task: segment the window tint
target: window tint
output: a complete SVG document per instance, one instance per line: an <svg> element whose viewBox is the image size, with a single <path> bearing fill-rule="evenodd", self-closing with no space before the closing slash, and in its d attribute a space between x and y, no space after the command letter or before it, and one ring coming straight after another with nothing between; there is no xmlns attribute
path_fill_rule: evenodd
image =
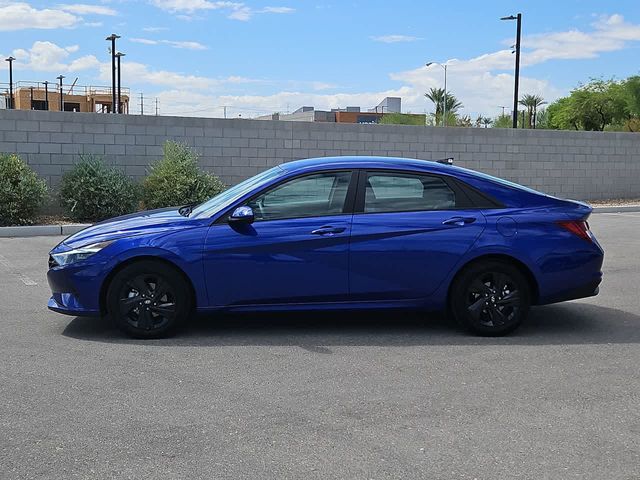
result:
<svg viewBox="0 0 640 480"><path fill-rule="evenodd" d="M278 186L252 200L247 204L253 208L256 221L332 215L342 214L352 172L329 172L296 178Z"/></svg>
<svg viewBox="0 0 640 480"><path fill-rule="evenodd" d="M456 204L455 194L441 178L428 175L421 175L369 172L367 176L365 191L364 213L403 211L428 210L441 210L455 208Z"/></svg>

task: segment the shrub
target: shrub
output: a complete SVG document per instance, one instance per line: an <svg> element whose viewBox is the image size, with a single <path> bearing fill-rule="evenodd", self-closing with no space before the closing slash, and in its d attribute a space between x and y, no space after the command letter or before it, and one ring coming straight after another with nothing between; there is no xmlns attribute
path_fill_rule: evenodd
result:
<svg viewBox="0 0 640 480"><path fill-rule="evenodd" d="M16 154L0 154L0 226L32 224L37 213L43 202L47 192L47 187L45 181L39 178L35 172Z"/></svg>
<svg viewBox="0 0 640 480"><path fill-rule="evenodd" d="M176 142L168 141L163 145L164 158L151 167L149 175L144 180L142 186L142 195L145 208L150 209L201 203L224 190L225 186L217 176L198 170L198 155L187 146Z"/></svg>
<svg viewBox="0 0 640 480"><path fill-rule="evenodd" d="M81 155L80 160L72 169L64 174L62 178L59 197L61 206L74 221L88 221L93 222L133 212L136 208L138 199L136 184L118 168L107 166L100 157L88 155L88 156Z"/></svg>

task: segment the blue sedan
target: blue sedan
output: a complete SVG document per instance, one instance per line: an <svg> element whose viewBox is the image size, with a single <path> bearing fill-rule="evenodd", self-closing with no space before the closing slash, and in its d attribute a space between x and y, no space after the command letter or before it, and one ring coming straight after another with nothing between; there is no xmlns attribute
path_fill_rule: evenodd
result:
<svg viewBox="0 0 640 480"><path fill-rule="evenodd" d="M603 251L586 223L592 209L584 203L557 198L475 171L423 160L376 157L339 157L302 160L279 165L230 188L201 205L142 212L96 224L64 240L50 252L48 279L53 294L48 305L51 310L75 316L109 315L117 326L133 337L145 338L165 337L184 325L194 312L233 311L371 309L406 308L448 312L469 331L482 335L505 335L523 323L531 306L597 295L602 276Z"/></svg>

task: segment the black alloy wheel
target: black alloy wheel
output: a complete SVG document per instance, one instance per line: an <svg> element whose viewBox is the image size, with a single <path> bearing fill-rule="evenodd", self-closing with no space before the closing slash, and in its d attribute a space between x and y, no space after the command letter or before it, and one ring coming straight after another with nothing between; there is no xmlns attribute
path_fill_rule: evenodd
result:
<svg viewBox="0 0 640 480"><path fill-rule="evenodd" d="M457 320L474 333L489 336L497 336L507 334L519 326L527 316L530 304L530 288L526 279L517 268L507 263L492 261L487 261L473 265L464 271L456 280L452 289L451 308Z"/></svg>
<svg viewBox="0 0 640 480"><path fill-rule="evenodd" d="M111 283L107 295L107 305L109 314L120 329L131 336L138 338L155 338L165 336L171 333L179 326L185 323L191 311L192 299L188 288L181 275L172 268L162 263L150 261L142 261L131 264L116 274Z"/></svg>

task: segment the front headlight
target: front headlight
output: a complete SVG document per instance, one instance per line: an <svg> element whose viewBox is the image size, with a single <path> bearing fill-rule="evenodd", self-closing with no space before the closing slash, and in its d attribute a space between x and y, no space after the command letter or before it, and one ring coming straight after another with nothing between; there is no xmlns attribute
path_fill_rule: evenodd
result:
<svg viewBox="0 0 640 480"><path fill-rule="evenodd" d="M112 243L114 242L111 240L88 245L66 252L51 254L51 257L59 267L75 263L87 259Z"/></svg>

